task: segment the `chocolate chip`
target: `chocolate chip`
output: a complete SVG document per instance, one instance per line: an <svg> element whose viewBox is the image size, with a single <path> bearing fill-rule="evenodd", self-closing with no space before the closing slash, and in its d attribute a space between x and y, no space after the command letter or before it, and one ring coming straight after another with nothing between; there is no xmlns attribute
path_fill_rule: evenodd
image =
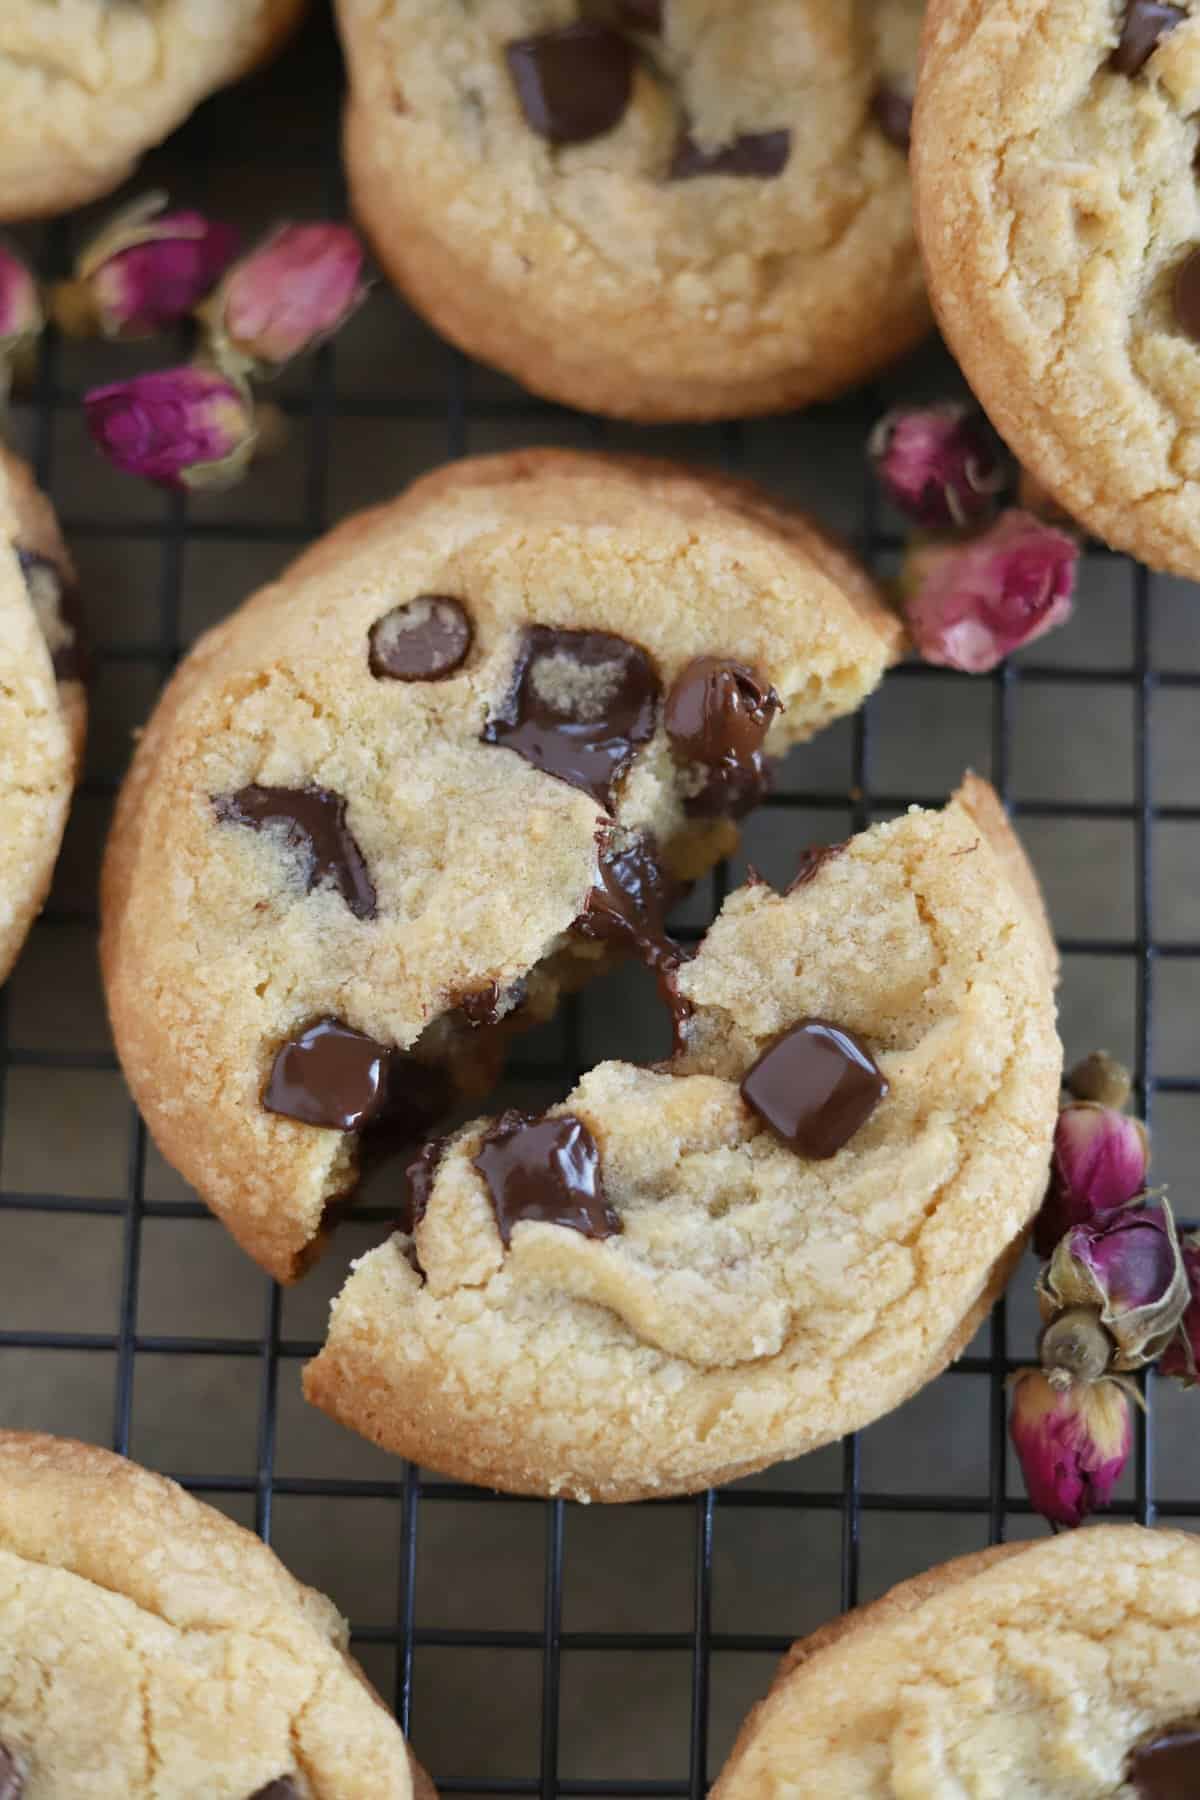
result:
<svg viewBox="0 0 1200 1800"><path fill-rule="evenodd" d="M913 111L912 97L884 84L876 90L871 103L872 116L885 138L896 147L907 152L910 146Z"/></svg>
<svg viewBox="0 0 1200 1800"><path fill-rule="evenodd" d="M426 1215L438 1168L445 1151L447 1138L435 1138L426 1143L409 1162L404 1171L407 1188L406 1203L397 1221L397 1228L411 1236Z"/></svg>
<svg viewBox="0 0 1200 1800"><path fill-rule="evenodd" d="M1128 1761L1128 1779L1136 1794L1144 1800L1194 1800L1200 1792L1200 1728L1184 1727L1164 1734L1133 1750Z"/></svg>
<svg viewBox="0 0 1200 1800"><path fill-rule="evenodd" d="M0 1743L0 1800L20 1800L24 1792L24 1780L14 1754L4 1744Z"/></svg>
<svg viewBox="0 0 1200 1800"><path fill-rule="evenodd" d="M1141 72L1160 41L1187 17L1186 11L1178 5L1161 3L1161 0L1128 0L1119 41L1110 60L1112 69L1131 78Z"/></svg>
<svg viewBox="0 0 1200 1800"><path fill-rule="evenodd" d="M845 842L830 845L812 846L801 852L793 878L784 892L789 894L811 883L828 862L840 856L846 848Z"/></svg>
<svg viewBox="0 0 1200 1800"><path fill-rule="evenodd" d="M478 1028L494 1025L518 1010L526 997L527 983L521 979L503 989L493 980L460 996L454 1009L462 1014L471 1027Z"/></svg>
<svg viewBox="0 0 1200 1800"><path fill-rule="evenodd" d="M1191 252L1177 270L1174 285L1174 308L1177 321L1186 334L1195 341L1200 342L1200 248Z"/></svg>
<svg viewBox="0 0 1200 1800"><path fill-rule="evenodd" d="M604 25L585 21L510 42L505 48L508 65L525 118L532 130L555 145L579 144L596 138L612 130L625 114L633 91L634 49L620 33Z"/></svg>
<svg viewBox="0 0 1200 1800"><path fill-rule="evenodd" d="M30 599L50 645L54 672L58 682L87 681L89 672L89 663L80 618L77 589L55 562L37 552L16 545L16 552Z"/></svg>
<svg viewBox="0 0 1200 1800"><path fill-rule="evenodd" d="M432 681L444 678L461 666L469 651L473 636L472 624L462 604L451 596L427 594L394 608L374 622L369 633L369 668L374 677L407 681Z"/></svg>
<svg viewBox="0 0 1200 1800"><path fill-rule="evenodd" d="M445 1074L328 1016L314 1022L295 1038L280 1046L262 1099L265 1109L307 1124L344 1131L360 1131L369 1126L386 1125L395 1137L408 1140L424 1131L446 1104L449 1083Z"/></svg>
<svg viewBox="0 0 1200 1800"><path fill-rule="evenodd" d="M300 1792L290 1777L282 1777L270 1782L248 1797L248 1800L301 1800Z"/></svg>
<svg viewBox="0 0 1200 1800"><path fill-rule="evenodd" d="M767 178L780 175L789 160L791 144L791 130L784 129L760 133L742 134L727 144L708 151L701 149L687 132L681 137L676 147L668 173L669 180L682 180L708 175Z"/></svg>
<svg viewBox="0 0 1200 1800"><path fill-rule="evenodd" d="M232 794L213 797L218 820L243 825L257 831L282 824L284 843L302 858L307 892L327 882L335 888L356 918L371 919L377 915L376 892L356 841L346 822L346 799L323 787L309 786L300 789L252 784Z"/></svg>
<svg viewBox="0 0 1200 1800"><path fill-rule="evenodd" d="M707 769L705 784L686 804L692 815L743 814L765 794L769 779L761 748L770 725L781 704L777 693L750 668L729 659L702 657L691 661L672 685L664 709L665 728L677 757Z"/></svg>
<svg viewBox="0 0 1200 1800"><path fill-rule="evenodd" d="M888 1085L865 1045L852 1033L825 1020L810 1017L785 1032L764 1051L743 1079L740 1093L749 1106L801 1155L816 1159L830 1159L859 1130L888 1091Z"/></svg>
<svg viewBox="0 0 1200 1800"><path fill-rule="evenodd" d="M676 1050L682 1046L685 1026L693 1013L692 1003L678 992L677 977L686 953L666 932L665 917L685 890L660 861L652 838L634 839L618 850L606 834L601 840L598 883L589 891L584 910L573 927L582 936L611 943L634 953L656 976L661 996L671 1013Z"/></svg>
<svg viewBox="0 0 1200 1800"><path fill-rule="evenodd" d="M618 636L534 625L524 632L517 658L512 689L500 710L486 723L481 740L513 750L535 767L587 792L600 806L610 807L616 782L631 761L637 747L653 735L660 685L647 653Z"/></svg>
<svg viewBox="0 0 1200 1800"><path fill-rule="evenodd" d="M538 1221L569 1228L591 1238L602 1239L621 1233L621 1220L606 1202L597 1146L587 1126L573 1114L541 1119L509 1109L489 1128L473 1161L487 1186L502 1243L508 1248L514 1226L521 1221Z"/></svg>

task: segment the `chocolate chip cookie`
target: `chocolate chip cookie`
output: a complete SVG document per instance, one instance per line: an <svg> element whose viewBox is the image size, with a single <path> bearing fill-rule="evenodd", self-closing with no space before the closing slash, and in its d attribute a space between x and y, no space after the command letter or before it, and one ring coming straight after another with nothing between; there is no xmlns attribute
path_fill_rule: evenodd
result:
<svg viewBox="0 0 1200 1800"><path fill-rule="evenodd" d="M1160 568L1200 577L1200 201L1196 164L1200 132L1200 5L1146 0L930 0L913 143L918 220L933 300L945 334L980 400L1021 461L1067 513L1096 535Z"/></svg>
<svg viewBox="0 0 1200 1800"><path fill-rule="evenodd" d="M120 0L55 0L5 0L0 9L0 219L13 220L58 212L101 196L125 180L142 154L177 126L206 94L243 74L280 42L299 15L305 0Z"/></svg>
<svg viewBox="0 0 1200 1800"><path fill-rule="evenodd" d="M730 897L693 958L672 972L681 1013L675 1057L655 1068L611 1061L592 1069L560 1106L537 1118L510 1113L469 1125L417 1159L400 1230L359 1262L334 1306L327 1345L305 1373L307 1397L379 1444L457 1477L514 1491L619 1501L694 1490L808 1451L869 1422L905 1399L962 1351L1001 1287L1044 1190L1060 1081L1052 951L1034 880L991 789L973 777L941 814L913 810L840 846L804 855L785 894L755 880Z"/></svg>
<svg viewBox="0 0 1200 1800"><path fill-rule="evenodd" d="M6 978L50 885L83 745L86 717L83 647L80 637L74 573L50 505L37 488L26 465L0 447L0 981Z"/></svg>
<svg viewBox="0 0 1200 1800"><path fill-rule="evenodd" d="M673 1005L677 955L659 929L669 901L736 841L735 819L765 791L769 759L859 704L900 648L900 628L860 569L806 523L745 486L655 463L542 451L460 462L418 483L403 499L347 521L194 648L170 686L142 740L118 807L104 875L102 951L115 1040L155 1140L253 1255L279 1278L294 1278L318 1241L328 1209L354 1189L362 1153L422 1135L457 1091L482 1091L494 1080L506 1035L550 1013L558 995L628 948L652 962Z"/></svg>
<svg viewBox="0 0 1200 1800"><path fill-rule="evenodd" d="M704 419L786 410L832 395L870 374L918 341L930 325L911 218L906 152L922 0L521 0L487 0L431 7L423 0L338 0L351 83L345 146L354 205L384 268L441 333L556 401L630 419Z"/></svg>
<svg viewBox="0 0 1200 1800"><path fill-rule="evenodd" d="M401 1733L347 1652L347 1627L327 1599L297 1582L259 1540L166 1480L93 1446L37 1435L0 1431L0 1795L10 1800L357 1800L435 1800L428 1778L410 1760Z"/></svg>
<svg viewBox="0 0 1200 1800"><path fill-rule="evenodd" d="M1200 1543L1193 1534L1109 1525L1040 1542L999 1546L933 1569L796 1644L784 1659L770 1694L752 1713L713 1792L713 1800L765 1800L785 1792L796 1800L959 1800L965 1795L1031 1800L1177 1800L1200 1792Z"/></svg>

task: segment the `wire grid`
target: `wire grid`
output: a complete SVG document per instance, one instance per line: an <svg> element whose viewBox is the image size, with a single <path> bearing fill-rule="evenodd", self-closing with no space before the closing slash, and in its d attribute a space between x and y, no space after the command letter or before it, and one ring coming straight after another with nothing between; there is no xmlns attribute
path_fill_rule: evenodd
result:
<svg viewBox="0 0 1200 1800"><path fill-rule="evenodd" d="M782 1652L787 1637L712 1629L714 1543L722 1515L741 1508L819 1510L840 1519L840 1598L845 1609L860 1598L860 1522L871 1512L981 1515L992 1543L1004 1539L1010 1516L1029 1513L1028 1502L1008 1494L1005 1379L1012 1368L1005 1301L993 1311L988 1353L966 1355L951 1372L988 1378L988 1491L969 1495L863 1487L858 1437L843 1441L840 1486L800 1492L756 1484L655 1504L680 1515L677 1529L691 1538L691 1626L686 1632L563 1631L567 1507L562 1503L503 1498L438 1479L397 1462L392 1480L286 1478L275 1473L280 1365L314 1355L319 1344L281 1335L281 1291L264 1281L261 1332L255 1337L146 1335L136 1327L144 1222L209 1218L199 1202L152 1200L146 1196L147 1141L143 1124L130 1106L125 1194L104 1198L0 1189L0 1230L7 1215L118 1215L124 1224L119 1314L110 1333L8 1330L0 1316L0 1367L4 1350L115 1352L111 1442L122 1453L130 1446L137 1358L146 1355L255 1359L258 1371L257 1461L252 1475L215 1469L183 1479L199 1495L252 1495L256 1528L269 1542L276 1496L383 1499L395 1506L400 1575L394 1623L356 1628L355 1643L395 1649L395 1710L407 1730L412 1710L415 1660L426 1647L532 1651L541 1655L541 1715L537 1766L490 1778L451 1768L432 1770L443 1791L523 1795L701 1796L707 1790L711 1662L714 1652ZM1136 973L1136 1090L1148 1119L1157 1093L1200 1093L1200 1075L1161 1077L1154 1064L1154 998L1158 965L1167 958L1200 958L1200 943L1156 942L1152 906L1155 823L1199 821L1200 806L1157 806L1152 791L1151 703L1156 687L1200 688L1200 673L1153 669L1151 659L1152 577L1132 565L1135 654L1127 667L1104 670L1023 661L973 685L976 705L991 707L992 779L1018 816L1087 821L1131 820L1136 843L1133 937L1069 939L1063 955L1123 959ZM138 663L165 677L179 656L181 573L186 547L197 540L304 543L327 527L332 424L337 416L405 421L444 414L446 457L465 454L473 421L486 415L510 420L515 441L533 442L559 411L528 398L471 405L472 368L447 349L444 401L335 391L333 347L315 358L307 386L288 390L282 402L307 442L303 519L194 518L183 498L169 500L160 518L113 524L76 495L63 510L68 539L141 536L159 545L158 630L153 644L97 643L98 663ZM687 1765L672 1779L563 1779L559 1766L563 1654L576 1651L686 1653L691 1666ZM448 1499L480 1505L537 1507L544 1514L544 1614L541 1630L432 1629L416 1624L423 1515ZM1129 803L1013 801L1011 772L1018 685L1044 683L1097 685L1133 695L1133 801ZM312 163L314 201L328 212L343 203L334 132L338 70L324 21L269 81L299 96L324 121L312 142L284 134L275 154ZM872 704L854 722L850 765L843 786L787 786L767 802L783 820L799 811L851 815L855 829L914 800L938 806L945 795L892 792L876 785ZM253 97L222 95L198 112L176 144L196 174L188 200L202 202L204 172L235 153ZM42 485L53 485L58 420L79 401L60 378L61 348L52 333L45 340L36 382L34 460ZM1155 1406L1152 1378L1137 1435L1135 1492L1112 1511L1152 1523L1157 1517L1195 1514L1198 1505L1156 1499L1152 1482ZM112 1054L24 1049L9 1044L7 995L0 995L0 1085L14 1069L117 1069ZM899 547L878 516L872 486L864 477L858 548L876 568ZM566 1004L567 1065L524 1071L570 1084L579 1074L583 995ZM68 260L69 229L61 222L48 228L40 245L45 273L62 273ZM735 424L720 428L721 459L734 471L744 464L745 433ZM51 907L45 925L95 924L94 914ZM903 665L888 681L960 678ZM723 866L711 877L711 912L718 910L729 884ZM116 783L93 780L83 791L108 796ZM389 1223L389 1209L376 1206L359 1215ZM609 428L595 420L591 435L602 446ZM864 420L876 411L870 396L858 403Z"/></svg>

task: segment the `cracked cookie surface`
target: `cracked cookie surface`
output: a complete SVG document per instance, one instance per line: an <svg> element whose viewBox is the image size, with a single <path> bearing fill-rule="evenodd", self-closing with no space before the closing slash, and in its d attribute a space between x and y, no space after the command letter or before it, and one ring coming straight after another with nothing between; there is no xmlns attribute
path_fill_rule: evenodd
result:
<svg viewBox="0 0 1200 1800"><path fill-rule="evenodd" d="M496 1132L477 1121L449 1140L415 1210L414 1224L360 1260L334 1307L326 1348L305 1373L307 1397L380 1444L448 1474L511 1490L621 1500L699 1489L817 1447L897 1406L962 1350L1001 1287L1044 1190L1062 1063L1055 1026L1053 953L1033 878L991 789L972 776L942 814L915 810L808 861L786 895L754 882L732 895L677 981L691 1011L676 1058L655 1068L610 1061L591 1070L549 1119L582 1124L594 1142L611 1222L568 1230L533 1210L504 1237L485 1148ZM803 1154L766 1121L751 1070L804 1020L833 1021L869 1051L887 1085L862 1124ZM786 1101L811 1078L793 1062L780 1086Z"/></svg>
<svg viewBox="0 0 1200 1800"><path fill-rule="evenodd" d="M295 1581L262 1542L166 1480L92 1446L31 1434L0 1432L0 1789L20 1800L276 1800L434 1800L427 1776L410 1763L402 1735L347 1653L348 1630L329 1600Z"/></svg>
<svg viewBox="0 0 1200 1800"><path fill-rule="evenodd" d="M710 418L789 409L833 394L865 377L917 342L929 325L911 217L905 137L914 79L921 0L637 0L596 5L574 0L453 0L433 10L422 0L338 0L351 81L345 143L353 202L387 272L445 336L551 398L592 410L641 419Z"/></svg>
<svg viewBox="0 0 1200 1800"><path fill-rule="evenodd" d="M1004 1545L935 1568L796 1644L784 1659L770 1694L752 1713L713 1792L715 1800L767 1800L782 1793L803 1800L1131 1800L1196 1792L1200 1783L1200 1740L1191 1746L1190 1781L1158 1787L1150 1780L1164 1737L1200 1727L1200 1542L1188 1533L1103 1525L1038 1543Z"/></svg>
<svg viewBox="0 0 1200 1800"><path fill-rule="evenodd" d="M204 96L249 70L283 38L301 12L302 0L63 0L5 0L0 10L0 219L16 220L59 211L99 197L122 183L143 153L178 125Z"/></svg>
<svg viewBox="0 0 1200 1800"><path fill-rule="evenodd" d="M930 0L912 148L918 225L936 311L949 343L989 416L1025 465L1071 516L1104 540L1156 566L1196 578L1200 571L1200 323L1180 300L1180 274L1200 243L1200 198L1195 164L1200 135L1200 6L1105 0Z"/></svg>
<svg viewBox="0 0 1200 1800"><path fill-rule="evenodd" d="M86 706L78 628L70 605L75 576L48 500L39 492L26 465L10 452L0 449L0 981L6 978L49 887L83 746Z"/></svg>

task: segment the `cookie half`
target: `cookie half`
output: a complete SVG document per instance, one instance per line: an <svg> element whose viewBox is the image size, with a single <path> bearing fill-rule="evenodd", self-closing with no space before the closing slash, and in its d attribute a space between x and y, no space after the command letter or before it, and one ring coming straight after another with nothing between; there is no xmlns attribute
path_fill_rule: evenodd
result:
<svg viewBox="0 0 1200 1800"><path fill-rule="evenodd" d="M1200 577L1200 212L1195 165L1200 134L1200 7L1112 0L929 0L912 152L918 223L934 305L945 336L992 421L1027 468L1071 516L1097 536L1159 568Z"/></svg>
<svg viewBox="0 0 1200 1800"><path fill-rule="evenodd" d="M354 207L387 273L444 336L545 396L592 411L645 420L706 419L788 410L834 394L874 372L918 341L930 327L908 196L907 145L921 0L753 0L717 7L706 0L482 0L469 7L430 7L425 0L338 0L351 83L345 148Z"/></svg>
<svg viewBox="0 0 1200 1800"><path fill-rule="evenodd" d="M1094 1796L1175 1796L1200 1790L1200 1541L1186 1533L1106 1525L1036 1543L1001 1546L934 1568L792 1647L769 1695L752 1713L713 1792L715 1800L765 1800L784 1792L798 1800L957 1799L964 1794L1078 1800Z"/></svg>
<svg viewBox="0 0 1200 1800"><path fill-rule="evenodd" d="M901 630L863 573L800 518L774 508L753 489L659 464L544 451L461 462L418 483L402 500L349 520L192 650L144 734L119 803L104 870L102 956L116 1043L130 1083L158 1145L266 1269L292 1279L318 1244L328 1208L354 1188L363 1146L420 1134L454 1091L490 1087L509 1031L549 1015L562 988L580 984L737 840L732 820L765 790L765 760L857 706L898 651Z"/></svg>
<svg viewBox="0 0 1200 1800"><path fill-rule="evenodd" d="M348 1629L328 1599L298 1583L260 1541L170 1482L95 1447L39 1435L0 1431L0 1793L16 1800L342 1800L434 1800L428 1777L411 1762L401 1732L348 1654Z"/></svg>
<svg viewBox="0 0 1200 1800"><path fill-rule="evenodd" d="M17 220L64 210L104 195L125 180L142 154L173 130L206 95L248 71L282 40L301 13L304 0L157 0L153 6L98 0L5 0L0 10L0 219Z"/></svg>
<svg viewBox="0 0 1200 1800"><path fill-rule="evenodd" d="M83 649L79 634L75 574L48 500L39 492L26 465L10 452L0 449L0 982L6 978L49 888L82 753L86 721Z"/></svg>
<svg viewBox="0 0 1200 1800"><path fill-rule="evenodd" d="M476 1121L424 1159L407 1228L359 1261L334 1307L326 1347L304 1375L308 1398L376 1442L441 1472L508 1490L620 1501L700 1489L816 1448L894 1408L961 1352L1001 1288L1044 1191L1060 1078L1052 953L1031 874L990 789L973 777L941 814L917 810L803 860L787 893L753 882L731 896L677 982L691 1012L674 1060L654 1068L613 1061L592 1069L563 1103L538 1122Z"/></svg>

